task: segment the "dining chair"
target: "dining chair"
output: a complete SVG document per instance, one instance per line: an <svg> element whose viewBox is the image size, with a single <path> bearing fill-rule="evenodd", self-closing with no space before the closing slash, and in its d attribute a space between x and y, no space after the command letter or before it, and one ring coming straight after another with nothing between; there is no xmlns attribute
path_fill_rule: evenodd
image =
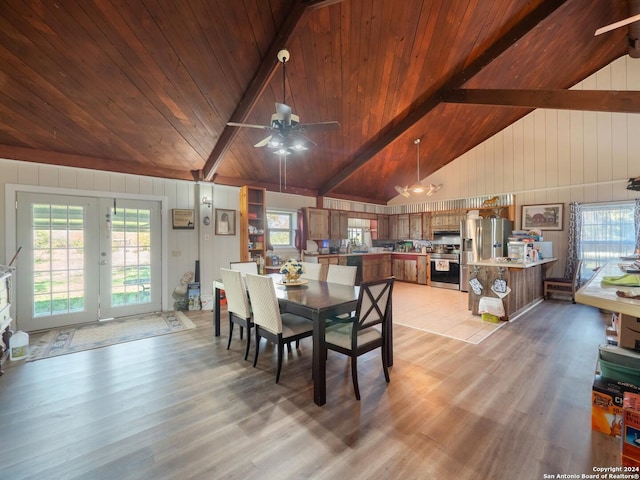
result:
<svg viewBox="0 0 640 480"><path fill-rule="evenodd" d="M246 273L258 274L258 264L254 261L249 261L247 262L230 262L230 269L242 272L243 278Z"/></svg>
<svg viewBox="0 0 640 480"><path fill-rule="evenodd" d="M243 280L241 271L222 268L220 268L221 276L227 301L227 306L229 318L229 336L227 346L227 351L230 347L234 328L234 324L238 324L240 331L240 339L243 340L243 332L246 327L247 330L247 336L244 359L247 360L250 348L251 334L251 330L254 325L252 319L252 314L249 300L245 284Z"/></svg>
<svg viewBox="0 0 640 480"><path fill-rule="evenodd" d="M562 277L553 277L544 279L543 284L544 290L543 294L545 299L549 299L553 293L560 293L571 296L572 303L576 304L575 297L576 292L580 287L581 283L580 275L582 263L580 259L577 263L574 271L572 277L568 278Z"/></svg>
<svg viewBox="0 0 640 480"><path fill-rule="evenodd" d="M357 270L357 266L348 266L344 265L330 264L328 267L327 279L325 280L330 283L336 283L345 285L354 286L356 278Z"/></svg>
<svg viewBox="0 0 640 480"><path fill-rule="evenodd" d="M387 340L391 318L392 293L394 282L393 276L379 280L361 283L355 315L347 319L335 319L333 324L327 327L325 335L326 349L341 353L350 357L351 361L352 380L356 399L360 401L360 394L357 373L357 358L361 355L380 347L384 374L386 382L390 382L388 367L388 349Z"/></svg>
<svg viewBox="0 0 640 480"><path fill-rule="evenodd" d="M320 280L322 267L322 264L319 263L301 262L303 266L305 271L301 274L300 278L305 279L316 280Z"/></svg>
<svg viewBox="0 0 640 480"><path fill-rule="evenodd" d="M309 319L290 313L281 313L272 278L248 273L245 278L250 298L252 302L253 318L255 329L255 353L253 366L256 367L258 359L261 338L265 338L277 345L277 356L276 383L279 383L284 345L294 341L298 342L302 338L313 336L313 323Z"/></svg>

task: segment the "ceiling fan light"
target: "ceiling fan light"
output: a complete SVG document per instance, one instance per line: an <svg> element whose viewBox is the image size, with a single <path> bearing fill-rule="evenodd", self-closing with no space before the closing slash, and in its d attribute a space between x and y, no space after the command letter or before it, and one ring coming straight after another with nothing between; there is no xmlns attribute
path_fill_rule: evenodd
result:
<svg viewBox="0 0 640 480"><path fill-rule="evenodd" d="M284 156L288 155L292 153L290 149L283 147L280 148L274 152L275 154L280 156Z"/></svg>

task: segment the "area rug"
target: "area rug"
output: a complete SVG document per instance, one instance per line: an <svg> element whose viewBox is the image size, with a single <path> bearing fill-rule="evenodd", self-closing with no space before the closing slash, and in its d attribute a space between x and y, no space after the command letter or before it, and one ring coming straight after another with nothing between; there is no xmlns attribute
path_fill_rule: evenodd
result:
<svg viewBox="0 0 640 480"><path fill-rule="evenodd" d="M95 323L49 330L36 344L31 347L27 361L33 361L121 343L133 341L155 336L169 334L196 328L193 323L187 316L180 312L160 312Z"/></svg>

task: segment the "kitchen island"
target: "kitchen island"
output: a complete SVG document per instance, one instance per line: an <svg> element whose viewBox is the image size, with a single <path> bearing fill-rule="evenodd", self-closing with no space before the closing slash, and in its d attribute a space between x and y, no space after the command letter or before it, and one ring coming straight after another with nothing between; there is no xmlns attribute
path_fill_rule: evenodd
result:
<svg viewBox="0 0 640 480"><path fill-rule="evenodd" d="M404 281L428 285L430 277L430 254L418 252L406 252L376 251L374 252L358 252L346 254L305 254L303 260L307 262L326 265L322 270L321 279L326 279L326 273L330 264L349 265L359 266L362 281L372 281L392 275L399 281Z"/></svg>
<svg viewBox="0 0 640 480"><path fill-rule="evenodd" d="M483 260L475 262L469 262L470 276L470 281L475 278L482 288L479 294L471 288L469 292L468 307L474 315L480 315L479 308L481 297L497 298L501 298L492 288L497 280L504 280L509 291L502 299L502 303L504 310L503 320L511 320L543 300L543 282L546 270L557 258L549 258L540 261L523 263L503 262L498 262L494 260Z"/></svg>

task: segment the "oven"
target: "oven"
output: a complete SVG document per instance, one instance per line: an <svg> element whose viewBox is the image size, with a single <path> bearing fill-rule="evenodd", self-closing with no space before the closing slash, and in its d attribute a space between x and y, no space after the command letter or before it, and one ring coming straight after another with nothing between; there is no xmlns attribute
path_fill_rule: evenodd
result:
<svg viewBox="0 0 640 480"><path fill-rule="evenodd" d="M431 253L430 272L431 286L435 287L452 289L456 290L460 290L460 259L459 254L439 253Z"/></svg>

